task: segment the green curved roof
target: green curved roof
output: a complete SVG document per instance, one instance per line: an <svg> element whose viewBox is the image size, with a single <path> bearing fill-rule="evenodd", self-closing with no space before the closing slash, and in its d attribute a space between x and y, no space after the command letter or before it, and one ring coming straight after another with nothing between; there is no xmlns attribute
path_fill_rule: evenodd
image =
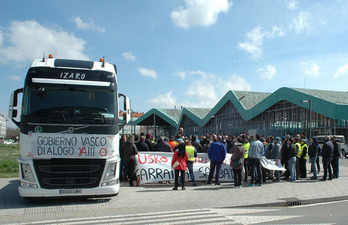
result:
<svg viewBox="0 0 348 225"><path fill-rule="evenodd" d="M170 125L176 128L177 128L182 112L182 110L180 109L159 109L156 108L152 109L139 118L133 123L136 125L140 125L143 123L148 119L154 115L155 115L161 119L161 121L164 121ZM157 120L156 120L157 122L159 121ZM153 123L154 122L150 123L153 124Z"/></svg>
<svg viewBox="0 0 348 225"><path fill-rule="evenodd" d="M179 126L184 115L186 116L202 127L230 100L232 103L244 120L248 121L260 114L278 102L284 100L308 109L310 104L306 103L301 103L302 100L311 100L312 106L312 111L316 112L332 119L338 120L341 119L348 120L348 92L343 92L322 90L291 88L284 87L279 89L273 93L238 91L228 91L225 95L212 109L202 108L183 108L182 110L170 109L153 109L137 120L136 123L138 124L146 118L154 113L169 123L169 124L178 129Z"/></svg>

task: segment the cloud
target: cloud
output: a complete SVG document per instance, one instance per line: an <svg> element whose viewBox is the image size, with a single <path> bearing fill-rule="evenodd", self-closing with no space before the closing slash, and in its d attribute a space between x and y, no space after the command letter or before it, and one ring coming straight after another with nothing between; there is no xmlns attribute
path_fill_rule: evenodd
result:
<svg viewBox="0 0 348 225"><path fill-rule="evenodd" d="M157 77L157 72L154 70L146 68L140 67L139 66L138 70L141 75L153 78L154 79L158 78Z"/></svg>
<svg viewBox="0 0 348 225"><path fill-rule="evenodd" d="M241 50L242 50L250 54L251 54L252 58L259 58L262 56L263 52L263 45L264 39L268 39L278 37L284 36L285 35L285 31L281 27L273 26L271 32L267 31L263 31L263 27L257 26L251 31L246 34L248 39L244 42L239 42L237 47Z"/></svg>
<svg viewBox="0 0 348 225"><path fill-rule="evenodd" d="M338 68L337 71L333 76L335 78L337 78L343 75L346 75L348 72L348 65L344 65L344 66Z"/></svg>
<svg viewBox="0 0 348 225"><path fill-rule="evenodd" d="M223 79L217 75L208 73L201 71L194 71L188 73L192 75L197 75L201 78L196 78L187 89L186 94L191 97L199 101L200 107L213 107L223 95L225 95L227 91L232 90L244 90L246 91L251 90L251 85L243 78L235 74L234 74L227 78Z"/></svg>
<svg viewBox="0 0 348 225"><path fill-rule="evenodd" d="M295 0L285 0L285 3L287 8L292 10L296 8L298 2Z"/></svg>
<svg viewBox="0 0 348 225"><path fill-rule="evenodd" d="M146 102L155 106L158 106L162 108L173 108L177 105L176 98L176 97L172 95L172 91L170 91L165 94L156 96L156 97L151 99Z"/></svg>
<svg viewBox="0 0 348 225"><path fill-rule="evenodd" d="M76 38L74 35L59 29L48 28L43 26L34 20L29 21L12 21L9 28L6 31L4 36L6 39L3 43L7 42L10 44L0 46L0 61L11 61L24 62L35 58L42 57L43 52L53 54L55 57L66 58L89 59L84 53L86 42L82 39Z"/></svg>
<svg viewBox="0 0 348 225"><path fill-rule="evenodd" d="M132 52L126 52L122 53L122 55L126 60L134 62L134 60L135 62L137 58L136 57Z"/></svg>
<svg viewBox="0 0 348 225"><path fill-rule="evenodd" d="M220 79L219 82L219 86L222 87L220 95L221 94L225 95L224 94L228 91L230 90L241 91L249 91L251 90L251 86L244 78L239 76L235 74L233 74L229 79L223 80L225 79Z"/></svg>
<svg viewBox="0 0 348 225"><path fill-rule="evenodd" d="M177 76L184 80L187 76L187 72L179 71L181 72L177 72L173 74L173 76Z"/></svg>
<svg viewBox="0 0 348 225"><path fill-rule="evenodd" d="M209 27L217 22L218 16L221 12L227 13L232 5L233 3L227 0L185 0L186 7L181 6L178 8L172 11L170 16L173 23L177 26L186 29L196 25L197 26Z"/></svg>
<svg viewBox="0 0 348 225"><path fill-rule="evenodd" d="M232 75L226 79L223 79L216 75L208 73L201 71L188 71L184 72L179 72L175 74L186 74L186 76L194 76L194 79L187 88L186 92L184 93L186 96L184 101L178 101L176 97L174 96L172 91L167 92L167 93L154 97L147 102L156 106L164 107L169 108L174 108L174 106L194 107L199 108L205 107L210 108L217 104L221 97L226 94L230 90L241 90L250 91L251 87L249 83L243 78L235 74Z"/></svg>
<svg viewBox="0 0 348 225"><path fill-rule="evenodd" d="M0 30L0 48L3 44L4 38L2 30Z"/></svg>
<svg viewBox="0 0 348 225"><path fill-rule="evenodd" d="M215 102L219 99L218 98L215 87L213 82L206 82L206 79L201 79L203 80L197 80L193 81L186 92L186 94L199 100L206 102Z"/></svg>
<svg viewBox="0 0 348 225"><path fill-rule="evenodd" d="M8 76L7 79L12 81L17 82L22 80L22 77L20 76Z"/></svg>
<svg viewBox="0 0 348 225"><path fill-rule="evenodd" d="M309 20L311 16L311 13L300 11L297 17L293 18L293 23L290 27L295 30L296 33L300 33L302 31L306 29L311 29L310 23Z"/></svg>
<svg viewBox="0 0 348 225"><path fill-rule="evenodd" d="M266 65L264 68L260 68L256 70L260 75L263 78L267 80L273 80L277 73L276 67L275 67L271 65Z"/></svg>
<svg viewBox="0 0 348 225"><path fill-rule="evenodd" d="M78 15L78 17L74 17L73 20L75 23L77 27L77 29L82 30L87 30L87 31L91 30L95 30L101 32L105 32L105 28L104 27L100 27L95 25L92 19L91 18L88 24L88 22L84 22Z"/></svg>
<svg viewBox="0 0 348 225"><path fill-rule="evenodd" d="M318 76L319 72L320 66L313 62L301 62L301 64L303 68L305 74L311 76Z"/></svg>

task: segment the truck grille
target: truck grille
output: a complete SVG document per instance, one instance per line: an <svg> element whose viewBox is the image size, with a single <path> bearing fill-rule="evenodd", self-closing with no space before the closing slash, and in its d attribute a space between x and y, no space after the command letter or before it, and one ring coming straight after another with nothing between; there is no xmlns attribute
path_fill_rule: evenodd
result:
<svg viewBox="0 0 348 225"><path fill-rule="evenodd" d="M34 167L41 187L48 189L60 189L83 188L91 188L98 187L102 176L105 165L105 159L52 159L48 160L34 160Z"/></svg>

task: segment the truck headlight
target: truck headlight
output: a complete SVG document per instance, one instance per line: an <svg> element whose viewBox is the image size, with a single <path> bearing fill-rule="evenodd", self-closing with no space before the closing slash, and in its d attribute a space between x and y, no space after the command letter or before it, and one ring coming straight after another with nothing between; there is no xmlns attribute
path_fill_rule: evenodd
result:
<svg viewBox="0 0 348 225"><path fill-rule="evenodd" d="M32 182L34 183L35 181L34 176L32 172L32 170L29 164L23 163L21 163L22 177L23 179L27 181Z"/></svg>
<svg viewBox="0 0 348 225"><path fill-rule="evenodd" d="M113 163L109 163L109 164L106 171L104 178L104 182L106 180L109 180L115 177L116 171L116 167L117 163L115 162L111 162Z"/></svg>

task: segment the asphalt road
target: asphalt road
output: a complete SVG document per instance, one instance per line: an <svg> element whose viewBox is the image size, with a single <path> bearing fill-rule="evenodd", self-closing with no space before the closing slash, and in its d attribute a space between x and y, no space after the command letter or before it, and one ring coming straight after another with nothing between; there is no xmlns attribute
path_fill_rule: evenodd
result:
<svg viewBox="0 0 348 225"><path fill-rule="evenodd" d="M142 187L131 187L123 186L121 194L115 198L97 199L67 199L57 200L27 201L19 196L17 191L18 179L0 179L0 224L127 224L239 224L347 224L346 219L347 215L346 210L348 202L335 202L326 204L284 208L262 207L257 208L253 207L223 208L234 206L267 203L269 199L277 199L286 197L297 197L303 200L321 198L331 196L332 189L337 190L333 196L348 196L348 159L340 159L341 174L339 179L328 182L323 182L307 180L301 180L295 183L281 182L276 184L269 182L262 187L233 189L231 184L227 183L220 186L209 186L202 184L196 187L189 186L185 192L172 192L172 185L150 185Z"/></svg>
<svg viewBox="0 0 348 225"><path fill-rule="evenodd" d="M273 208L269 207L257 208L242 208L208 209L186 210L159 212L137 214L116 216L92 217L50 220L34 221L36 222L8 223L11 224L22 224L49 225L53 224L68 225L81 224L79 225L92 224L177 224L259 224L315 224L319 225L330 224L347 224L347 215L346 210L348 201L343 201L339 202L324 203L313 205L300 206L283 208Z"/></svg>
<svg viewBox="0 0 348 225"><path fill-rule="evenodd" d="M285 215L287 217L293 217L295 218L283 219L285 220L270 221L260 224L339 224L346 225L348 222L347 220L348 218L347 212L348 202L346 199L346 201L336 202L332 202L316 204L312 205L300 206L284 208L276 208L272 213L273 216L281 216Z"/></svg>

